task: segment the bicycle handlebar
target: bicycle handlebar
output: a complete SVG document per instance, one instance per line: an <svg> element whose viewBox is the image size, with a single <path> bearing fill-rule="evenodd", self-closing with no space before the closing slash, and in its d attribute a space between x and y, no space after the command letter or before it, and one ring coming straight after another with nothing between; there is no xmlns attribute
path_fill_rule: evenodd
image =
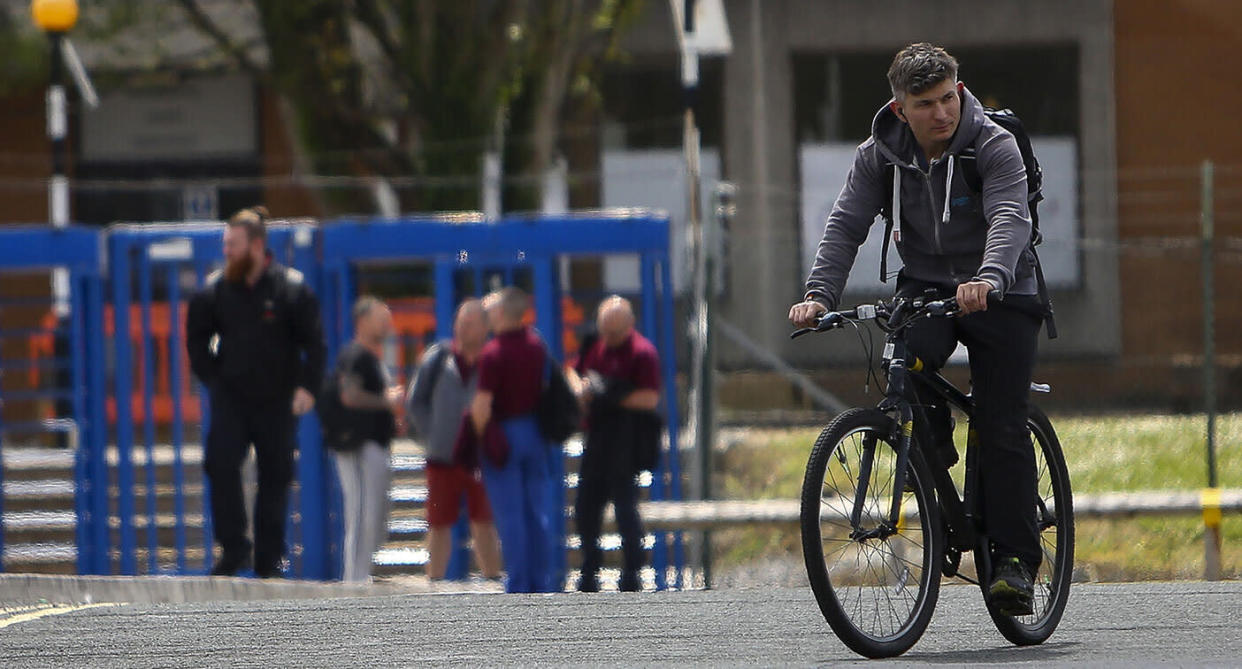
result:
<svg viewBox="0 0 1242 669"><path fill-rule="evenodd" d="M907 326L919 318L928 317L938 318L956 316L959 312L956 297L924 302L920 299L898 298L890 302L880 302L873 304L862 304L852 309L825 313L815 326L797 329L789 337L794 339L810 333L823 332L841 327L847 322L854 322L875 319L882 329L888 330ZM894 317L898 317L899 323L893 326ZM913 313L906 314L907 309L915 309Z"/></svg>

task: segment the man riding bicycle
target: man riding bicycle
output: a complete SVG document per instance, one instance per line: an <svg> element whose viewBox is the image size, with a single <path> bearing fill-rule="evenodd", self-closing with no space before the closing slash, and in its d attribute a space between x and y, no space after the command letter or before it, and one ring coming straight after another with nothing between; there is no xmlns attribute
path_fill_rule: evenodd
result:
<svg viewBox="0 0 1242 669"><path fill-rule="evenodd" d="M871 137L858 148L846 182L828 218L803 301L792 306L788 318L799 327L813 326L824 313L835 309L859 247L880 211L894 219L893 238L904 265L897 278L897 295L907 298L934 293L937 298L956 296L962 317L954 319L927 319L911 327L907 346L931 371L942 367L960 340L968 349L976 416L973 426L980 440L981 506L985 532L992 541L993 578L987 588L992 605L1012 616L1032 613L1032 578L1042 558L1036 521L1035 456L1027 429L1028 398L1043 307L1038 297L1025 165L1014 136L984 115L984 107L957 78L958 62L942 48L922 42L899 50L887 73L893 97L874 117ZM918 437L924 449L934 448L949 467L956 461L949 407L939 404L915 374L910 399L917 411ZM962 163L973 159L982 185L970 186Z"/></svg>

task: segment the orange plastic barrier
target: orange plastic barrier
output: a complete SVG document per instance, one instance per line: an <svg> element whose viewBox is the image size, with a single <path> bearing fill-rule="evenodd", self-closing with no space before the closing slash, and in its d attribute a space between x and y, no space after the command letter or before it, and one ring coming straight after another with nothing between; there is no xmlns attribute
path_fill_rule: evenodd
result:
<svg viewBox="0 0 1242 669"><path fill-rule="evenodd" d="M413 366L436 331L433 297L414 297L388 300L392 311L397 339L396 363L400 375ZM168 349L172 330L169 305L165 302L151 302L151 331L155 386L152 401L152 413L158 426L172 423L171 365L175 359ZM130 305L129 336L134 353L133 390L130 401L134 424L141 424L147 419L143 399L145 381L142 310L141 305ZM186 302L179 305L177 329L179 346L175 356L181 375L182 418L186 422L200 422L202 415L202 408L197 394L193 392L194 379L184 345ZM27 376L31 387L38 387L42 378L37 362L54 357L55 315L50 312L39 321L42 332L29 337L28 348L31 366ZM575 331L586 319L583 308L566 295L562 300L563 329L562 344L567 359L577 353L579 342ZM112 305L105 305L105 337L115 337L115 320ZM115 397L108 397L106 404L107 417L110 424L115 423L117 407ZM529 325L534 323L535 315L532 308L524 319ZM54 407L48 404L46 418L53 417Z"/></svg>

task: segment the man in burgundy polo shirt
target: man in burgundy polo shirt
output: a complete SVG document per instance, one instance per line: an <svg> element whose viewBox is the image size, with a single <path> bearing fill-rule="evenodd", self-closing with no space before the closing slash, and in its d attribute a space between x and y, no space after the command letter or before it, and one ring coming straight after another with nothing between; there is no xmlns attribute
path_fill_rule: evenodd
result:
<svg viewBox="0 0 1242 669"><path fill-rule="evenodd" d="M635 475L639 472L639 452L644 440L659 439L659 425L654 413L659 401L659 367L656 349L650 341L635 331L635 317L631 304L621 297L613 296L602 301L597 314L598 339L581 353L572 382L587 409L587 437L581 465L576 505L576 517L583 555L579 591L592 592L599 590L597 574L601 563L601 551L598 544L604 506L611 498L622 539L624 562L619 587L624 592L641 590L639 573L645 561L641 521L637 509L638 493Z"/></svg>
<svg viewBox="0 0 1242 669"><path fill-rule="evenodd" d="M501 551L507 574L506 592L549 592L557 590L549 566L554 546L547 494L549 477L547 453L550 446L538 429L534 413L542 385L546 361L546 350L540 338L522 322L528 305L527 296L520 289L509 287L488 295L483 303L496 336L482 349L478 363L478 386L470 411L471 422L481 440L485 439L489 422L496 421L508 446L508 455L500 467L488 457L481 458L483 475L501 541Z"/></svg>

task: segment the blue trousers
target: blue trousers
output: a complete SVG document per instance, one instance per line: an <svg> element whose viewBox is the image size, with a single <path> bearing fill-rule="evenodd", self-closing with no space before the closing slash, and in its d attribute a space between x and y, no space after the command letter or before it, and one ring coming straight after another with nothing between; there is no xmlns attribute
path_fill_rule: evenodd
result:
<svg viewBox="0 0 1242 669"><path fill-rule="evenodd" d="M547 501L549 478L547 459L548 444L539 432L533 416L521 416L500 423L511 449L505 467L497 468L484 460L483 475L501 544L503 560L507 574L506 591L512 593L553 592L556 588L552 578L551 559L555 548Z"/></svg>

